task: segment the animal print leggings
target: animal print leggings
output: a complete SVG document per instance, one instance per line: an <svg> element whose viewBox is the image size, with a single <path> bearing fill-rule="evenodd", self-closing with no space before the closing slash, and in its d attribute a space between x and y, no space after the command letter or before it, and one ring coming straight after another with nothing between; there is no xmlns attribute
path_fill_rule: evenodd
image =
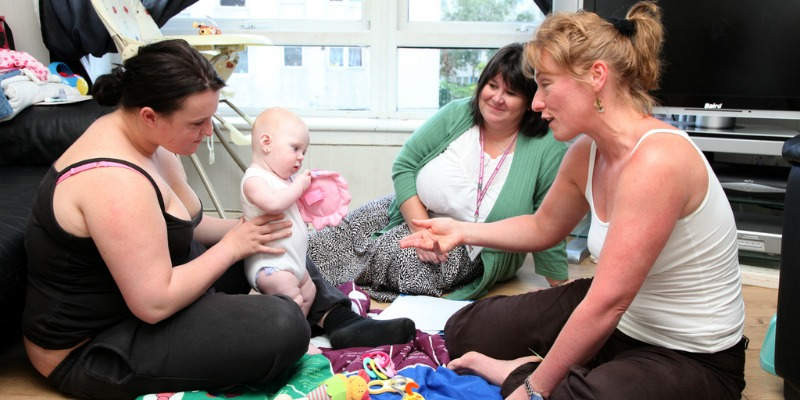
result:
<svg viewBox="0 0 800 400"><path fill-rule="evenodd" d="M393 194L372 201L351 212L336 227L328 227L309 235L308 255L319 268L325 278L335 286L352 280L361 286L376 300L386 302L394 300L399 293L421 295L440 296L473 280L482 274L483 266L479 256L473 262L462 245L450 252L447 262L440 264L431 264L420 261L414 249L401 249L398 245L399 240L411 233L408 227L404 222L380 236L372 235L388 224L388 209L394 198Z"/></svg>

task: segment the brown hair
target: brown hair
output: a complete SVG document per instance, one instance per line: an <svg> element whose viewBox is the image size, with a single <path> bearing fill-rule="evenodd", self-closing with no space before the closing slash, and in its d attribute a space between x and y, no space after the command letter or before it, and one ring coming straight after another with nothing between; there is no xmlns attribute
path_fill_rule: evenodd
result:
<svg viewBox="0 0 800 400"><path fill-rule="evenodd" d="M580 10L575 13L563 13L550 16L539 27L533 39L526 48L526 56L528 68L541 69L541 59L543 50L551 55L555 63L577 77L581 76L588 71L594 61L601 60L607 62L611 71L611 78L616 80L623 94L627 94L635 107L643 113L649 114L657 102L648 92L658 88L661 70L660 54L663 43L664 31L661 22L661 10L654 1L639 1L628 10L625 20L619 21L604 19L596 14Z"/></svg>
<svg viewBox="0 0 800 400"><path fill-rule="evenodd" d="M484 118L479 109L479 98L481 92L491 79L500 73L506 85L523 98L523 104L527 105L519 125L519 132L525 136L536 137L546 134L548 130L548 123L541 118L541 113L533 111L529 106L537 89L536 83L532 78L525 75L523 70L525 65L523 57L524 49L522 43L511 43L499 49L491 58L482 72L477 83L474 96L470 103L475 125L484 126Z"/></svg>

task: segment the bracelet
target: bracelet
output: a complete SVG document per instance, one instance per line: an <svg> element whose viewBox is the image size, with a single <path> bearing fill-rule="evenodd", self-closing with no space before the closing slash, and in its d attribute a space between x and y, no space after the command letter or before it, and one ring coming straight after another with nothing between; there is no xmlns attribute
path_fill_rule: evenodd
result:
<svg viewBox="0 0 800 400"><path fill-rule="evenodd" d="M538 392L534 390L530 381L529 377L528 377L524 380L524 384L526 392L529 397L530 400L543 400L543 396Z"/></svg>

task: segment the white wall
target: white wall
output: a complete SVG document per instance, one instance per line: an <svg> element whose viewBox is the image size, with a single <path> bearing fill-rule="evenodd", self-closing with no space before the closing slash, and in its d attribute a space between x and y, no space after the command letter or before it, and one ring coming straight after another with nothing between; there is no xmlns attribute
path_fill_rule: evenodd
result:
<svg viewBox="0 0 800 400"><path fill-rule="evenodd" d="M16 50L20 51L24 51L30 54L39 61L45 65L50 64L49 53L43 43L38 16L35 10L38 0L0 0L0 15L4 16L13 33Z"/></svg>

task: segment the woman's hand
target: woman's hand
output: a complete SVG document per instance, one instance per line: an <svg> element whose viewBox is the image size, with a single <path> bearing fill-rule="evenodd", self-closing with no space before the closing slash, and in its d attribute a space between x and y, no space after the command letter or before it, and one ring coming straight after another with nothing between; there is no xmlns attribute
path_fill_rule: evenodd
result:
<svg viewBox="0 0 800 400"><path fill-rule="evenodd" d="M439 253L432 251L417 248L416 251L418 257L421 261L433 264L439 264L447 262L448 256L448 252Z"/></svg>
<svg viewBox="0 0 800 400"><path fill-rule="evenodd" d="M458 226L459 222L449 218L434 218L436 219L415 220L410 221L418 231L402 239L399 244L401 248L407 248L412 247L433 252L440 255L446 255L450 250L463 243L463 235Z"/></svg>
<svg viewBox="0 0 800 400"><path fill-rule="evenodd" d="M524 385L520 385L517 389L512 392L507 398L506 396L506 400L528 400L530 396L528 396Z"/></svg>
<svg viewBox="0 0 800 400"><path fill-rule="evenodd" d="M225 234L219 244L232 250L237 260L244 258L253 254L259 253L280 254L286 251L282 248L272 247L268 243L291 236L291 222L284 219L284 215L263 215L246 221L242 217L238 224Z"/></svg>

